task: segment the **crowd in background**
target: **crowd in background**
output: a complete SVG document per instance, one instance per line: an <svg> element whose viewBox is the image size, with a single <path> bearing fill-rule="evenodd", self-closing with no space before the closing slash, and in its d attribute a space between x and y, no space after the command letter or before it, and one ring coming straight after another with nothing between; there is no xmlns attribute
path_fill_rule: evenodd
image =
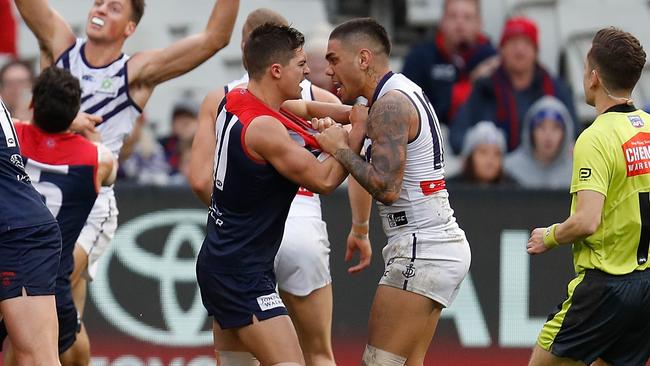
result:
<svg viewBox="0 0 650 366"><path fill-rule="evenodd" d="M443 15L435 33L429 40L414 45L405 57L401 72L419 85L435 108L446 142L446 170L449 187L465 185L518 187L536 189L568 189L571 180L573 143L584 126L577 120L571 92L565 82L547 70L539 61L539 33L536 23L524 17L514 17L507 20L497 46L481 31L480 0L449 0L444 2ZM141 184L170 185L186 185L192 141L198 124L199 101L195 95L187 94L179 97L170 116L171 135L159 139L146 120L146 114L141 117L120 158L120 179ZM30 102L35 65L17 58L16 39L16 21L12 13L11 0L0 0L0 95L15 119L27 120L31 119ZM311 70L309 78L314 84L333 91L332 81L324 74L327 63L324 57L329 29L317 29L307 36L306 49Z"/></svg>

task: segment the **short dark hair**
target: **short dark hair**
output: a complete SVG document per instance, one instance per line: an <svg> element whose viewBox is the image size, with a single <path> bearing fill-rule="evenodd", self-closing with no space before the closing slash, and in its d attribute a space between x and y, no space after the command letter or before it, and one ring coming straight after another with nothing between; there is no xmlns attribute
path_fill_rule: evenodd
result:
<svg viewBox="0 0 650 366"><path fill-rule="evenodd" d="M52 66L43 70L38 78L37 78L33 88L33 121L36 126L42 130L49 133L59 133L67 130L77 114L80 108L80 104L81 90L79 81L66 70Z"/></svg>
<svg viewBox="0 0 650 366"><path fill-rule="evenodd" d="M587 57L589 62L589 66L597 69L606 87L612 90L632 90L640 77L646 61L646 54L638 39L631 34L614 27L608 27L598 31L592 41L592 46Z"/></svg>
<svg viewBox="0 0 650 366"><path fill-rule="evenodd" d="M337 26L330 35L330 39L349 40L354 37L366 37L375 42L381 49L380 51L389 56L391 51L391 43L385 28L374 19L372 18L357 18L345 22Z"/></svg>
<svg viewBox="0 0 650 366"><path fill-rule="evenodd" d="M17 59L13 59L3 65L0 69L0 87L4 80L5 75L10 68L15 67L22 67L29 71L30 77L30 81L33 82L35 76L33 66L29 61Z"/></svg>
<svg viewBox="0 0 650 366"><path fill-rule="evenodd" d="M131 1L132 9L132 15L131 20L135 22L137 26L144 14L145 6L145 0L129 0Z"/></svg>
<svg viewBox="0 0 650 366"><path fill-rule="evenodd" d="M254 29L244 47L244 60L249 76L253 79L259 80L263 75L267 67L275 63L279 63L285 66L294 57L295 51L301 48L304 44L304 38L303 34L294 28L270 23L266 23Z"/></svg>

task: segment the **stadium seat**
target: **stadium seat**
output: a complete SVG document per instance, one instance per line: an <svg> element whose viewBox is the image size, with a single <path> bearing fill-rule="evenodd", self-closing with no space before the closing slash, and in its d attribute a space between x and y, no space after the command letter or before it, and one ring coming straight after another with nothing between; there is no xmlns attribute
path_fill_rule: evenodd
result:
<svg viewBox="0 0 650 366"><path fill-rule="evenodd" d="M632 95L634 100L637 107L641 108L650 104L650 63L646 65L640 79ZM645 51L648 52L648 50Z"/></svg>
<svg viewBox="0 0 650 366"><path fill-rule="evenodd" d="M597 6L585 6L584 1L578 0L564 0L557 3L557 15L561 49L564 55L564 77L573 89L578 119L583 122L591 122L595 116L595 111L584 103L584 94L582 85L584 58L589 49L593 36L598 29L609 26L616 26L637 36L646 50L650 50L650 34L647 27L647 19L650 19L650 7L647 0L628 0L624 1L610 0L599 1ZM647 100L639 100L640 105L648 101L650 89L647 65L645 71L637 91L639 97Z"/></svg>
<svg viewBox="0 0 650 366"><path fill-rule="evenodd" d="M409 25L422 26L433 26L439 22L443 14L443 6L444 0L406 0L407 10L407 21Z"/></svg>

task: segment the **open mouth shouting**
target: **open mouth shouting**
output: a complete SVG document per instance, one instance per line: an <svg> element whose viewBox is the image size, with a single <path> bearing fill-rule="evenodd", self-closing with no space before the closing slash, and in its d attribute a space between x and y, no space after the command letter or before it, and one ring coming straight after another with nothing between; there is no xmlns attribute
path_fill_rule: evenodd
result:
<svg viewBox="0 0 650 366"><path fill-rule="evenodd" d="M91 19L91 23L96 26L100 27L100 28L104 26L105 23L103 19L99 18L100 17L93 16Z"/></svg>
<svg viewBox="0 0 650 366"><path fill-rule="evenodd" d="M335 80L332 81L335 88L337 97L341 98L342 96L342 89L344 88L343 84Z"/></svg>

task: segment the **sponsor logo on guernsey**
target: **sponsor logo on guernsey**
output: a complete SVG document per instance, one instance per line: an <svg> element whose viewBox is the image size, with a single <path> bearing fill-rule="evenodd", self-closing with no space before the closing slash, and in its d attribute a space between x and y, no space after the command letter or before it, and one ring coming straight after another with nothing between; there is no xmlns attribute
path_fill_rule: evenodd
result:
<svg viewBox="0 0 650 366"><path fill-rule="evenodd" d="M109 97L113 98L117 96L118 92L118 87L117 80L112 80L118 78L107 78L103 80L99 86L95 91L96 94L103 94Z"/></svg>
<svg viewBox="0 0 650 366"><path fill-rule="evenodd" d="M257 298L258 305L262 311L266 311L271 309L281 307L285 307L281 299L277 293L272 293L272 294L261 296Z"/></svg>
<svg viewBox="0 0 650 366"><path fill-rule="evenodd" d="M629 115L627 116L633 127L638 128L644 127L644 123L642 118L640 116L636 115Z"/></svg>
<svg viewBox="0 0 650 366"><path fill-rule="evenodd" d="M586 181L590 179L592 174L592 172L591 168L580 168L579 173L579 180L582 181Z"/></svg>
<svg viewBox="0 0 650 366"><path fill-rule="evenodd" d="M401 211L399 212L391 213L387 215L388 222L390 227L393 228L401 226L408 224L408 220L405 211Z"/></svg>
<svg viewBox="0 0 650 366"><path fill-rule="evenodd" d="M25 169L23 161L21 155L17 154L13 154L10 158L11 163L20 169L23 170Z"/></svg>
<svg viewBox="0 0 650 366"><path fill-rule="evenodd" d="M650 173L650 133L640 132L622 145L624 155L626 162L626 168L627 176L630 177Z"/></svg>

